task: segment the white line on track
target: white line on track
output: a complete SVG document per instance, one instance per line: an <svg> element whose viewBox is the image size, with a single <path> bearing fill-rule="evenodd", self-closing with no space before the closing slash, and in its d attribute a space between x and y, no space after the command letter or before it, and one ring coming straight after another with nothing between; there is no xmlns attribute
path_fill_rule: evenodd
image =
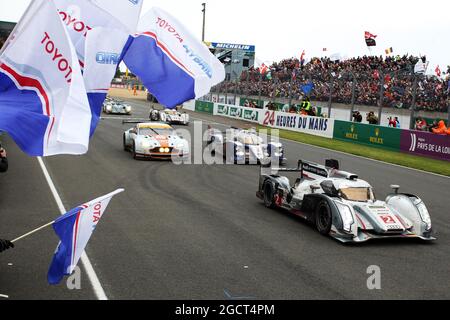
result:
<svg viewBox="0 0 450 320"><path fill-rule="evenodd" d="M0 298L9 299L9 296L8 295L0 294Z"/></svg>
<svg viewBox="0 0 450 320"><path fill-rule="evenodd" d="M295 143L301 145L318 149L328 151L353 157L374 162L391 166L405 169L417 172L435 176L442 178L450 179L450 177L442 175L435 173L425 171L418 169L403 166L378 160L367 158L360 156L355 155L341 151L338 151L308 144L292 140L280 138L280 140L286 141L291 143ZM207 120L206 119L196 118L191 116L191 119L203 121L215 125L219 125L228 128L231 126L226 124Z"/></svg>
<svg viewBox="0 0 450 320"><path fill-rule="evenodd" d="M95 294L98 300L108 300L104 290L88 257L85 252L80 259L82 263L90 281ZM48 184L58 207L62 216L63 215L68 212L67 211L64 206L58 192L48 171L42 158L38 157L38 161Z"/></svg>

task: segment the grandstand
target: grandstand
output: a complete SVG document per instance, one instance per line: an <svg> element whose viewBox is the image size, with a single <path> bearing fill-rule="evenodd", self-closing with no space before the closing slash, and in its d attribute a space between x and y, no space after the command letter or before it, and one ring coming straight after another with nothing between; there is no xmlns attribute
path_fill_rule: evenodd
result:
<svg viewBox="0 0 450 320"><path fill-rule="evenodd" d="M425 58L406 56L399 57L381 57L369 56L359 57L343 61L333 61L328 58L313 58L307 65L301 66L300 61L294 58L275 63L270 68L270 76L261 77L258 69L251 68L243 73L238 81L227 81L214 88L214 92L229 93L246 96L260 96L270 100L283 99L302 100L306 95L315 101L378 107L410 110L448 113L449 106L449 82L450 66L444 78L414 73L415 64ZM302 91L303 86L311 84L312 90L306 94Z"/></svg>

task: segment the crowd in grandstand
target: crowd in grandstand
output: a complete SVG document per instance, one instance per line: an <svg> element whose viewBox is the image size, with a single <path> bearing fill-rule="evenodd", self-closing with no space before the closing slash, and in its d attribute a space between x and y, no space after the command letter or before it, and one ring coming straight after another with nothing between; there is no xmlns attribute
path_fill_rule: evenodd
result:
<svg viewBox="0 0 450 320"><path fill-rule="evenodd" d="M263 96L271 99L291 97L296 100L301 100L305 95L302 89L302 85L313 84L313 88L309 95L312 101L328 101L330 96L330 87L332 83L332 102L350 104L355 91L355 104L374 106L378 105L383 86L383 107L389 107L410 109L413 103L413 91L416 87L416 97L415 106L419 110L447 112L448 106L449 82L450 66L447 71L445 79L432 76L414 75L414 67L420 59L427 59L411 56L405 56L389 57L365 56L342 61L333 61L328 58L315 58L303 65L299 60L294 58L281 61L270 66L268 73L262 76L257 68L252 68L247 72L243 73L239 82L225 82L215 88L215 92L226 92L249 96ZM354 89L352 79L356 79ZM415 76L417 81L414 86Z"/></svg>

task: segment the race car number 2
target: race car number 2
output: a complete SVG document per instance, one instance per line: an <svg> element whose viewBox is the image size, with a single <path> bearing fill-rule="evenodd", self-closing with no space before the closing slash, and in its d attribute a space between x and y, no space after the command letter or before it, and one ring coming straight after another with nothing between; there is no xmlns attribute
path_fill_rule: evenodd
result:
<svg viewBox="0 0 450 320"><path fill-rule="evenodd" d="M396 221L394 220L392 216L388 215L384 215L380 216L380 217L386 225L387 224L396 224Z"/></svg>

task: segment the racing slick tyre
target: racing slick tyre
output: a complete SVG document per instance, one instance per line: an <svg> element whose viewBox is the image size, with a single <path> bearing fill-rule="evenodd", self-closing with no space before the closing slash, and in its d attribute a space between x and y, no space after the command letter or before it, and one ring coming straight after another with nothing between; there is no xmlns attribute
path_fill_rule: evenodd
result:
<svg viewBox="0 0 450 320"><path fill-rule="evenodd" d="M124 133L123 138L123 145L124 151L128 151L129 150L126 144L126 137Z"/></svg>
<svg viewBox="0 0 450 320"><path fill-rule="evenodd" d="M315 220L316 227L319 232L323 235L329 235L331 231L332 225L332 213L329 205L327 201L321 201L318 205L316 209Z"/></svg>
<svg viewBox="0 0 450 320"><path fill-rule="evenodd" d="M272 184L273 183L267 182L269 183L265 183L264 188L264 205L268 208L272 209L275 208L275 199L274 201L275 192L274 188Z"/></svg>
<svg viewBox="0 0 450 320"><path fill-rule="evenodd" d="M133 141L132 152L132 156L134 160L138 160L140 158L137 156L135 143Z"/></svg>

